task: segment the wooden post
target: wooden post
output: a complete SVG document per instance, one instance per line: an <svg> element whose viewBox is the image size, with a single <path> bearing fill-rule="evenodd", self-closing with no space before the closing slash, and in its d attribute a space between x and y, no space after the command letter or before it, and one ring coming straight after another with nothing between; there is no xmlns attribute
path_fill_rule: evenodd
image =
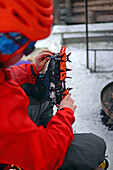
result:
<svg viewBox="0 0 113 170"><path fill-rule="evenodd" d="M71 16L72 14L72 4L71 0L65 0L65 2L66 12L67 16Z"/></svg>
<svg viewBox="0 0 113 170"><path fill-rule="evenodd" d="M88 4L87 0L85 0L85 18L86 32L86 57L87 63L86 61L86 66L89 70L89 45L88 32Z"/></svg>
<svg viewBox="0 0 113 170"><path fill-rule="evenodd" d="M60 9L59 2L60 4L59 0L54 0L54 24L60 24Z"/></svg>

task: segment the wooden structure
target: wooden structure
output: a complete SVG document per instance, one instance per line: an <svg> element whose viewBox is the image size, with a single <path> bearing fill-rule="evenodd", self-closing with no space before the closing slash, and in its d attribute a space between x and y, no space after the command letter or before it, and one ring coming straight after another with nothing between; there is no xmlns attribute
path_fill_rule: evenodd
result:
<svg viewBox="0 0 113 170"><path fill-rule="evenodd" d="M84 24L85 22L85 0L54 0L55 7L54 14L55 15L54 24L68 24L66 25L73 24ZM109 22L113 22L113 0L88 0L88 22L91 23L100 23Z"/></svg>

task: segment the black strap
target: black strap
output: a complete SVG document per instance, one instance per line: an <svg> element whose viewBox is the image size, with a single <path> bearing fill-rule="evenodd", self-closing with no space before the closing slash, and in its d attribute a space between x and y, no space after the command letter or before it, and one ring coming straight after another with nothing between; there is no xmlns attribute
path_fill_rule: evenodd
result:
<svg viewBox="0 0 113 170"><path fill-rule="evenodd" d="M32 63L30 66L32 74L34 75L32 76L37 76L37 75L34 70L33 67Z"/></svg>

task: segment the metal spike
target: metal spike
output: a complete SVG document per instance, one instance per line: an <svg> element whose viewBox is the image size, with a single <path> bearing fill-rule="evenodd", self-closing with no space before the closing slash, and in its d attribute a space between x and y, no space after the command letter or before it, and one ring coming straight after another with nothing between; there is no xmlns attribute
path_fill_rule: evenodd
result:
<svg viewBox="0 0 113 170"><path fill-rule="evenodd" d="M64 46L62 46L60 50L60 53L62 53Z"/></svg>
<svg viewBox="0 0 113 170"><path fill-rule="evenodd" d="M66 78L68 78L72 79L72 77L66 76Z"/></svg>
<svg viewBox="0 0 113 170"><path fill-rule="evenodd" d="M73 89L74 88L67 88L68 90L69 91Z"/></svg>
<svg viewBox="0 0 113 170"><path fill-rule="evenodd" d="M66 57L67 57L67 61L72 62L69 58L70 54L71 56L71 51Z"/></svg>
<svg viewBox="0 0 113 170"><path fill-rule="evenodd" d="M72 62L72 61L68 59L65 61L71 62Z"/></svg>
<svg viewBox="0 0 113 170"><path fill-rule="evenodd" d="M72 69L70 69L66 68L66 71L72 71Z"/></svg>
<svg viewBox="0 0 113 170"><path fill-rule="evenodd" d="M64 46L63 52L65 53L67 46Z"/></svg>
<svg viewBox="0 0 113 170"><path fill-rule="evenodd" d="M67 53L67 58L71 55L71 51L68 55Z"/></svg>

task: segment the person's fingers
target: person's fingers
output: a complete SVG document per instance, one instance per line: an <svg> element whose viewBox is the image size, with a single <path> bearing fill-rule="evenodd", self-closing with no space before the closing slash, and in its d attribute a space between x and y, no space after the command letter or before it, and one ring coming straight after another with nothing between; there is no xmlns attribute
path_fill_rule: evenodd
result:
<svg viewBox="0 0 113 170"><path fill-rule="evenodd" d="M38 59L40 60L44 60L46 57L47 56L53 55L50 53L44 52L40 54L39 53Z"/></svg>
<svg viewBox="0 0 113 170"><path fill-rule="evenodd" d="M70 98L71 94L72 93L70 93L66 95L64 99L67 100Z"/></svg>
<svg viewBox="0 0 113 170"><path fill-rule="evenodd" d="M49 56L48 58L47 56L42 62L41 60L41 64L43 65L47 64L45 63L50 60Z"/></svg>
<svg viewBox="0 0 113 170"><path fill-rule="evenodd" d="M72 106L74 107L74 112L77 107L76 105Z"/></svg>
<svg viewBox="0 0 113 170"><path fill-rule="evenodd" d="M44 60L47 56L52 56L53 54L54 53L47 52L44 52L40 53L38 57L40 60Z"/></svg>
<svg viewBox="0 0 113 170"><path fill-rule="evenodd" d="M52 54L52 55L56 53L54 52L53 52L48 49L46 49L42 50L39 54L43 53L47 53L47 52Z"/></svg>
<svg viewBox="0 0 113 170"><path fill-rule="evenodd" d="M68 100L68 102L72 103L72 101L71 96Z"/></svg>
<svg viewBox="0 0 113 170"><path fill-rule="evenodd" d="M74 101L74 100L70 98L70 101L73 105Z"/></svg>

